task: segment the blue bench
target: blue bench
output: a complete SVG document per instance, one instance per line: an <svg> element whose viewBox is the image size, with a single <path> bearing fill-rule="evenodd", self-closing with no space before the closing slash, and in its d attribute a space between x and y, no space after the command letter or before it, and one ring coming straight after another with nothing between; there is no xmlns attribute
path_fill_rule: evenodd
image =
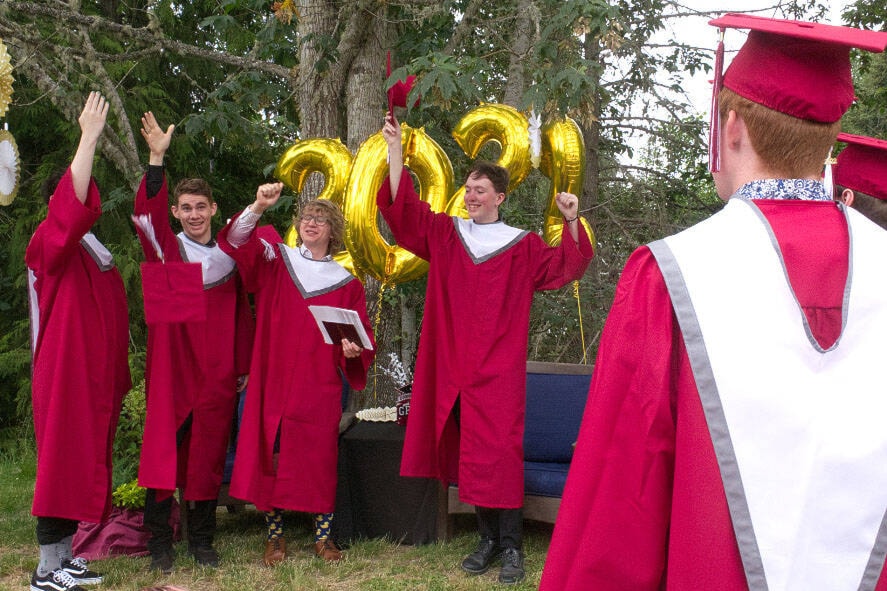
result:
<svg viewBox="0 0 887 591"><path fill-rule="evenodd" d="M550 523L555 521L583 414L593 367L588 365L538 362L529 361L527 365L526 413L524 439L524 470L525 492L523 514L525 519ZM438 538L448 539L453 533L453 515L459 513L474 513L474 507L458 501L458 487L451 485L441 499L438 515Z"/></svg>

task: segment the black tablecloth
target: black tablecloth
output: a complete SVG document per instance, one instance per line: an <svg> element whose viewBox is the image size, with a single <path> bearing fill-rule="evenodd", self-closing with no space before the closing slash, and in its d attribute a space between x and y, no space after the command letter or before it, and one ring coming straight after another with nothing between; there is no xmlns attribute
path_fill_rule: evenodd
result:
<svg viewBox="0 0 887 591"><path fill-rule="evenodd" d="M399 477L399 471L405 431L405 427L392 422L374 422L358 421L339 438L338 483L333 535L336 540L346 544L357 538L369 538L386 536L406 544L423 544L433 542L437 537L436 523L440 485L436 480Z"/></svg>

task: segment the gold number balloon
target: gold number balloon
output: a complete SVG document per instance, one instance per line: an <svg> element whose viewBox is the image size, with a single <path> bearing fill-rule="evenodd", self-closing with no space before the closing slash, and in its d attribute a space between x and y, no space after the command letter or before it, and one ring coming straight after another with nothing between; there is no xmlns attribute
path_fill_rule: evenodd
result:
<svg viewBox="0 0 887 591"><path fill-rule="evenodd" d="M300 193L309 175L316 172L322 174L325 179L325 186L317 198L333 201L344 209L344 192L352 165L352 155L346 146L338 139L314 138L298 142L289 148L279 160L273 175L295 192ZM351 255L347 250L334 254L334 259L353 274L358 274ZM284 240L288 246L294 247L298 239L297 229L294 223L287 231Z"/></svg>
<svg viewBox="0 0 887 591"><path fill-rule="evenodd" d="M355 156L345 194L345 215L348 222L345 237L346 246L351 253L358 267L365 270L384 283L398 283L420 278L427 272L427 262L401 247L389 244L380 233L377 221L376 191L388 179L387 145L380 131L363 143ZM404 162L417 177L420 188L420 198L429 203L433 211L443 211L448 197L452 192L453 173L451 163L440 146L429 137L423 129L414 129L405 124L401 124Z"/></svg>
<svg viewBox="0 0 887 591"><path fill-rule="evenodd" d="M521 184L529 173L531 166L528 119L513 107L497 104L485 104L472 110L463 117L452 132L453 137L462 149L473 160L485 144L493 140L502 147L497 163L508 170L510 179L508 188L509 192ZM451 215L468 216L464 206L464 185L450 198L446 211Z"/></svg>
<svg viewBox="0 0 887 591"><path fill-rule="evenodd" d="M543 233L544 240L551 246L557 246L561 241L563 225L563 217L556 204L555 197L559 192L568 192L580 196L583 187L585 167L585 152L584 141L581 131L575 121L567 117L545 124L542 130L542 156L540 164L540 171L551 180L550 196L546 212ZM584 218L579 219L594 245L594 236L590 226Z"/></svg>

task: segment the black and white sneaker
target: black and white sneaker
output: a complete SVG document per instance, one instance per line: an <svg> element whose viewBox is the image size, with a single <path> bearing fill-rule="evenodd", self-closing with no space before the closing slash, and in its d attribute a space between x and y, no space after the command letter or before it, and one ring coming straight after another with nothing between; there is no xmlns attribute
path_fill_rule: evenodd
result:
<svg viewBox="0 0 887 591"><path fill-rule="evenodd" d="M74 578L65 571L60 568L43 576L38 575L36 571L32 575L30 583L30 591L86 591L83 587L79 586Z"/></svg>
<svg viewBox="0 0 887 591"><path fill-rule="evenodd" d="M84 585L91 585L100 584L103 579L102 575L93 571L88 568L87 561L81 557L76 557L72 559L66 559L61 561L61 569L65 571L73 577L77 584Z"/></svg>

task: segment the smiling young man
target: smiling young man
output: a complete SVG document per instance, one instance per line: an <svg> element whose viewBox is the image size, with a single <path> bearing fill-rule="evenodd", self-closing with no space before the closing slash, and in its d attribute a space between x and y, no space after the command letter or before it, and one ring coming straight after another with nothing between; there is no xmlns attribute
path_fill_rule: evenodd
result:
<svg viewBox="0 0 887 591"><path fill-rule="evenodd" d="M556 289L582 276L593 255L592 245L579 221L577 196L559 192L555 201L565 220L561 244L550 248L537 234L505 225L498 210L504 201L509 179L507 170L491 162L475 162L466 178L464 203L470 220L431 211L429 205L418 198L408 174L404 174L401 128L390 114L382 131L389 150L389 180L378 191L377 204L399 245L429 261L427 295L401 468L402 476L437 478L446 484L458 482L460 500L476 506L480 539L477 550L462 561L462 569L471 574L482 574L501 555L500 583L515 584L524 577L522 548L523 448L527 347L530 309L535 290Z"/></svg>
<svg viewBox="0 0 887 591"><path fill-rule="evenodd" d="M150 149L149 166L135 199L135 218L141 218L137 228L147 262L159 263L161 259L143 228L150 226L166 261L201 263L207 321L151 324L148 328L147 389L147 412L138 482L148 489L144 521L151 534L148 544L152 568L167 572L173 568L173 531L169 524L173 490L184 487L183 499L194 507L189 510L189 548L198 564L216 566L220 558L213 546L215 531L215 513L237 394L245 389L254 329L252 314L233 259L220 250L213 239L211 221L218 209L209 185L204 179L188 178L176 184L171 211L183 230L175 235L168 222L168 198L163 163L175 127L171 124L164 132L150 111L142 119L142 134Z"/></svg>

